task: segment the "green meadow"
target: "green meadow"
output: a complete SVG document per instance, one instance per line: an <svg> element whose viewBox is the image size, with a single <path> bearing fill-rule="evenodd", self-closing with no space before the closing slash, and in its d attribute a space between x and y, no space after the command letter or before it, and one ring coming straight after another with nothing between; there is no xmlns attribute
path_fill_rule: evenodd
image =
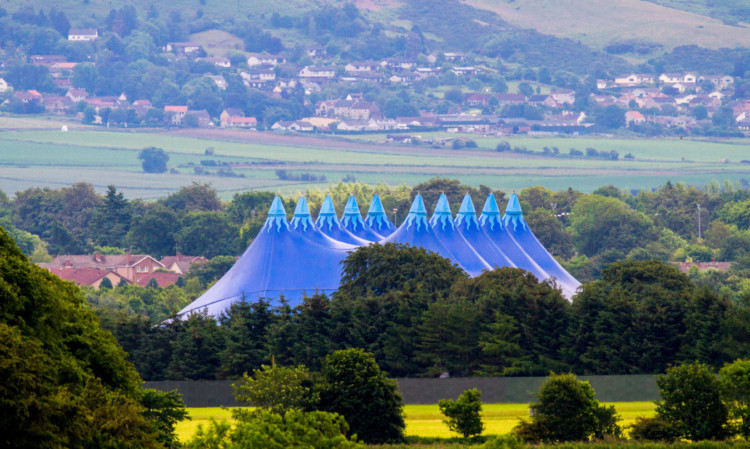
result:
<svg viewBox="0 0 750 449"><path fill-rule="evenodd" d="M437 405L405 405L406 436L449 438L456 437L454 433L450 432L443 422L443 417ZM483 421L485 425L484 435L500 435L510 433L511 429L522 419L529 417L528 404L483 404ZM181 441L186 441L194 435L200 425L207 426L212 419L219 420L231 420L231 409L225 408L189 408L190 419L177 424L177 433ZM621 418L620 425L625 426L633 423L638 416L653 416L655 407L653 402L622 402L610 404L615 406Z"/></svg>
<svg viewBox="0 0 750 449"><path fill-rule="evenodd" d="M516 137L510 138L462 136L476 140L479 148L457 150L388 143L384 134L327 137L315 136L284 136L255 132L225 133L221 130L182 132L133 130L113 131L89 127L73 128L66 132L51 128L60 122L44 121L32 130L33 121L0 119L0 159L0 189L9 194L31 187L60 187L82 181L92 183L100 192L112 183L132 198L154 199L165 196L192 182L210 183L223 199L229 199L234 193L247 190L268 190L291 195L311 187L323 188L344 178L370 183L415 185L436 176L456 178L469 185L484 185L508 192L539 184L554 190L572 188L587 192L608 184L631 189L653 188L670 181L701 185L714 181L749 179L750 163L750 145L743 140L709 141L686 139L645 139L586 137ZM170 155L168 174L144 174L137 158L139 150L150 146L162 148ZM557 147L566 156L571 148L583 151L588 147L603 151L618 151L621 160L541 155L544 147ZM232 171L242 177L217 176L217 167L203 167L211 173L197 173L193 168L205 161L234 164ZM512 146L525 147L536 154L495 152L496 143L507 140ZM305 174L325 177L325 181L312 182L293 179ZM457 137L446 133L424 133L422 138ZM286 179L278 179L277 170L284 170L293 176ZM622 160L626 154L633 154L635 160Z"/></svg>

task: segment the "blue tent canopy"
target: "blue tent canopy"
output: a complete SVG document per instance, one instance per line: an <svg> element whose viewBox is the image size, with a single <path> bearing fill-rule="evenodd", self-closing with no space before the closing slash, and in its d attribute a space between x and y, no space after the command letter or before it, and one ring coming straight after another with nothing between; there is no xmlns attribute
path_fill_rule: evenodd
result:
<svg viewBox="0 0 750 449"><path fill-rule="evenodd" d="M417 194L411 206L408 216L399 228L395 230L392 234L385 238L381 243L407 243L413 246L419 246L449 259L454 263L460 265L460 263L440 241L437 237L427 218L427 213L422 196Z"/></svg>
<svg viewBox="0 0 750 449"><path fill-rule="evenodd" d="M547 273L520 247L516 243L504 227L500 215L500 211L493 193L490 193L486 201L479 219L480 225L485 234L489 239L516 267L521 268L531 273L541 281L549 277Z"/></svg>
<svg viewBox="0 0 750 449"><path fill-rule="evenodd" d="M349 198L345 207L344 213L341 219L341 226L353 235L369 242L376 242L382 239L384 236L372 230L362 217L355 197L352 194Z"/></svg>
<svg viewBox="0 0 750 449"><path fill-rule="evenodd" d="M518 245L551 277L555 279L557 284L562 290L564 296L569 299L574 295L581 284L561 266L537 239L523 218L522 210L520 204L516 195L512 193L503 218L503 223L509 234Z"/></svg>
<svg viewBox="0 0 750 449"><path fill-rule="evenodd" d="M486 270L491 270L492 268L462 236L455 227L449 203L445 194L441 194L432 217L430 223L438 239L465 271L471 276L477 276Z"/></svg>
<svg viewBox="0 0 750 449"><path fill-rule="evenodd" d="M384 237L386 237L393 233L396 229L392 222L388 219L378 194L374 194L366 219L366 222L373 231Z"/></svg>
<svg viewBox="0 0 750 449"><path fill-rule="evenodd" d="M455 219L455 226L458 231L472 248L493 268L506 266L511 267L517 267L489 238L482 229L477 218L473 202L469 194L466 194L463 200L459 211Z"/></svg>
<svg viewBox="0 0 750 449"><path fill-rule="evenodd" d="M231 303L242 300L254 301L260 298L270 299L273 304L277 304L282 294L292 306L299 304L304 296L313 294L317 291L330 293L338 288L341 274L341 262L355 246L336 241L320 233L312 221L305 197L301 198L297 205L292 223L288 222L281 198L275 197L264 226L252 243L229 271L199 298L179 312L180 315L206 310L209 315L217 316L229 307Z"/></svg>
<svg viewBox="0 0 750 449"><path fill-rule="evenodd" d="M330 195L327 195L325 198L320 210L316 225L322 233L336 240L355 245L367 245L369 241L355 236L343 227L338 217Z"/></svg>

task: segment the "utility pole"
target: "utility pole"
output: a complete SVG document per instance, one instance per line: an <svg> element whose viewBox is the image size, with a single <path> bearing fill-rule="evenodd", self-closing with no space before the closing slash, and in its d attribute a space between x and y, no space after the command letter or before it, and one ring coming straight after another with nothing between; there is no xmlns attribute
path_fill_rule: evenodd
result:
<svg viewBox="0 0 750 449"><path fill-rule="evenodd" d="M698 238L701 238L701 204L699 203L697 204L698 216Z"/></svg>

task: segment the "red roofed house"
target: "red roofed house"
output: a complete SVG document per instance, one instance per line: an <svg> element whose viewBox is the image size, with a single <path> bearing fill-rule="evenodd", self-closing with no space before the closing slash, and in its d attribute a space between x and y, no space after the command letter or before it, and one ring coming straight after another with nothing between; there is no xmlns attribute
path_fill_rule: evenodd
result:
<svg viewBox="0 0 750 449"><path fill-rule="evenodd" d="M105 278L109 280L113 287L118 286L121 282L130 283L127 279L115 272L100 268L92 267L77 268L69 267L64 267L60 268L49 268L48 270L63 280L73 282L77 285L86 286L91 286L98 289L101 283Z"/></svg>
<svg viewBox="0 0 750 449"><path fill-rule="evenodd" d="M221 128L255 128L257 125L257 119L254 117L227 117L226 119L222 119L221 124Z"/></svg>
<svg viewBox="0 0 750 449"><path fill-rule="evenodd" d="M52 262L48 263L39 263L40 267L53 271L53 269L73 269L94 268L113 272L117 274L131 282L135 280L137 275L144 273L152 273L156 270L165 268L159 261L148 255L134 255L130 254L118 255L103 255L99 253L93 255L63 255L55 256Z"/></svg>
<svg viewBox="0 0 750 449"><path fill-rule="evenodd" d="M187 106L168 105L164 106L165 113L169 116L172 124L177 126L181 125L183 118L187 114L188 110Z"/></svg>
<svg viewBox="0 0 750 449"><path fill-rule="evenodd" d="M155 279L159 287L167 287L172 285L176 283L181 276L181 274L172 272L156 271L158 272L137 274L134 283L142 287L146 287L151 280L151 279Z"/></svg>
<svg viewBox="0 0 750 449"><path fill-rule="evenodd" d="M161 264L168 270L180 274L185 274L189 273L192 263L204 263L209 261L205 256L187 256L177 253L177 256L167 256L161 259Z"/></svg>
<svg viewBox="0 0 750 449"><path fill-rule="evenodd" d="M646 120L642 113L638 111L627 111L625 114L626 126L630 126L631 124L638 125L646 122Z"/></svg>

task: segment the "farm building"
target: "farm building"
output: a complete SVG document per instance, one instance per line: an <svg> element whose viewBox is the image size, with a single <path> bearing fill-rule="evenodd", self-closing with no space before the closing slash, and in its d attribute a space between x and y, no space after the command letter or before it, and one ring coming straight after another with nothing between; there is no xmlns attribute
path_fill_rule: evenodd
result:
<svg viewBox="0 0 750 449"><path fill-rule="evenodd" d="M502 218L494 196L488 197L481 216L477 218L471 198L466 194L457 218L453 218L446 196L442 194L430 220L421 195L417 195L403 224L396 229L388 219L378 198L374 197L367 218L363 219L353 197L348 200L342 220L338 217L330 197L326 197L317 220L313 222L305 196L299 199L293 217L290 222L279 196L274 199L266 221L259 234L231 269L208 290L179 313L184 316L192 312L204 311L213 316L219 315L234 302L243 300L254 301L262 297L276 304L282 297L292 306L298 305L307 294L334 292L338 287L341 275L341 261L357 247L375 242L409 243L437 253L461 267L471 276L479 276L483 271L504 266L524 268L542 281L553 280L569 300L580 285L541 245L525 221L517 197L513 193Z"/></svg>

